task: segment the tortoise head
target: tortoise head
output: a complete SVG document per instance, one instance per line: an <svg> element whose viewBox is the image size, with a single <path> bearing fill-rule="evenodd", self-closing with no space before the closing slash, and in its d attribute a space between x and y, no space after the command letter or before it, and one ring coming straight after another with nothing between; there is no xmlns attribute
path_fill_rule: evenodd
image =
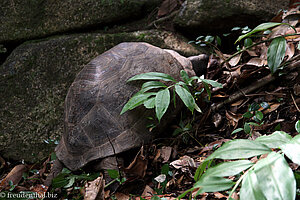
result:
<svg viewBox="0 0 300 200"><path fill-rule="evenodd" d="M208 63L209 59L209 58L210 57L205 54L201 54L197 56L193 56L189 57L188 58L192 64L193 69L196 75L198 76L205 75L206 73Z"/></svg>

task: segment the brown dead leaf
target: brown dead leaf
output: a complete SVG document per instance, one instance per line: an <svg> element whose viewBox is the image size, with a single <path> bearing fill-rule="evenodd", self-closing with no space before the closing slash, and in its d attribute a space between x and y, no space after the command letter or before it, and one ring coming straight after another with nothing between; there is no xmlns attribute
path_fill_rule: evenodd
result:
<svg viewBox="0 0 300 200"><path fill-rule="evenodd" d="M285 56L287 56L287 60L289 60L294 56L295 52L295 47L293 43L292 42L288 42L287 49L286 47L286 52Z"/></svg>
<svg viewBox="0 0 300 200"><path fill-rule="evenodd" d="M239 120L243 118L242 115L243 114L236 114L229 111L226 111L226 117L230 123L230 125L234 127L234 129L237 127Z"/></svg>
<svg viewBox="0 0 300 200"><path fill-rule="evenodd" d="M264 65L264 61L260 58L254 57L255 58L251 58L246 64L248 65L252 65L260 67Z"/></svg>
<svg viewBox="0 0 300 200"><path fill-rule="evenodd" d="M143 154L143 145L140 150L133 161L132 161L128 167L124 169L124 173L125 172L127 176L132 177L137 177L142 178L144 177L146 173L147 165L148 161Z"/></svg>
<svg viewBox="0 0 300 200"><path fill-rule="evenodd" d="M153 195L154 193L155 195L155 191L148 185L146 185L142 194L142 197L152 197Z"/></svg>
<svg viewBox="0 0 300 200"><path fill-rule="evenodd" d="M101 173L99 177L96 179L92 181L87 182L85 185L85 189L84 200L103 200L105 199L104 194L104 188L105 184L102 173Z"/></svg>
<svg viewBox="0 0 300 200"><path fill-rule="evenodd" d="M182 172L188 172L192 166L192 168L197 168L195 161L190 157L185 155L179 159L174 161L170 163L170 165L177 169L181 169Z"/></svg>
<svg viewBox="0 0 300 200"><path fill-rule="evenodd" d="M253 50L246 50L248 54L252 57L254 57L258 56L257 53Z"/></svg>
<svg viewBox="0 0 300 200"><path fill-rule="evenodd" d="M241 58L242 54L241 52L240 54L239 54L235 56L229 60L229 64L232 66L236 66L239 62Z"/></svg>
<svg viewBox="0 0 300 200"><path fill-rule="evenodd" d="M269 103L270 107L270 108L263 111L263 114L266 114L274 111L282 104L278 103L275 103L270 105Z"/></svg>
<svg viewBox="0 0 300 200"><path fill-rule="evenodd" d="M224 198L228 198L228 196L222 195L224 194L217 192L215 192L213 193L216 198L219 199Z"/></svg>
<svg viewBox="0 0 300 200"><path fill-rule="evenodd" d="M16 185L17 185L22 178L24 171L25 173L28 169L27 166L23 165L18 165L14 167L5 178L0 181L0 191L8 186L9 186L9 182L12 181L13 184Z"/></svg>
<svg viewBox="0 0 300 200"><path fill-rule="evenodd" d="M163 146L161 149L161 153L160 157L162 158L162 163L167 163L165 162L169 161L170 158L172 153L172 147Z"/></svg>
<svg viewBox="0 0 300 200"><path fill-rule="evenodd" d="M222 140L218 140L210 143L201 150L198 155L200 155L205 152L208 151L212 151L214 148L219 147L225 142L229 141L229 139L220 139Z"/></svg>
<svg viewBox="0 0 300 200"><path fill-rule="evenodd" d="M291 41L300 41L300 35L292 35L290 36L285 37L286 40ZM293 34L297 33L298 34L300 33L300 28L296 28L296 32L297 31L296 33L295 30L290 28L290 29L285 32L286 36L288 34Z"/></svg>

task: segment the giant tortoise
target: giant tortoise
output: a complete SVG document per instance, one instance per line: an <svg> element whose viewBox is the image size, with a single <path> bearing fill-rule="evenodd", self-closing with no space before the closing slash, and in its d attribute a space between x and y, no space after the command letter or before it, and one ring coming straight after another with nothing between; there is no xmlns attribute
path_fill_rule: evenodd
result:
<svg viewBox="0 0 300 200"><path fill-rule="evenodd" d="M127 43L122 43L105 52L94 59L82 69L69 89L65 102L65 126L63 134L59 144L55 149L58 160L71 170L76 170L84 166L91 161L102 158L112 156L138 146L150 140L155 134L151 132L147 129L147 116L152 115L153 111L147 110L142 106L120 115L122 108L132 95L139 90L140 83L126 83L127 80L137 74L149 72L160 72L168 74L179 80L180 78L180 70L184 69L189 75L194 75L193 68L198 64L207 62L207 57L203 55L186 58L171 50L165 50L146 43L136 42L129 42ZM164 115L165 121L169 118Z"/></svg>

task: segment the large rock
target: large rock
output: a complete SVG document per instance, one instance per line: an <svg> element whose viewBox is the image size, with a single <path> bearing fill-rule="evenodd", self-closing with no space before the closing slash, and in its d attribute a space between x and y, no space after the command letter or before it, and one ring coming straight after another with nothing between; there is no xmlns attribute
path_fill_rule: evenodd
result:
<svg viewBox="0 0 300 200"><path fill-rule="evenodd" d="M181 9L174 22L178 29L191 34L197 34L205 32L227 31L234 27L234 26L257 25L262 22L268 21L280 11L280 9L284 9L288 7L289 0L220 0L186 0L183 4Z"/></svg>
<svg viewBox="0 0 300 200"><path fill-rule="evenodd" d="M27 42L15 49L0 68L0 90L1 94L0 103L0 154L6 158L17 160L34 161L44 158L53 150L54 143L48 144L44 141L58 140L63 132L63 106L65 97L68 89L74 79L76 74L82 69L83 65L87 63L98 55L119 43L125 41L144 41L163 48L173 49L185 55L194 55L200 52L186 42L187 41L168 32L148 31L141 31L139 32L112 34L82 34L54 37L43 40Z"/></svg>
<svg viewBox="0 0 300 200"><path fill-rule="evenodd" d="M129 19L136 19L144 15L146 11L150 7L154 7L159 4L160 0L64 0L60 1L50 0L32 0L28 1L20 0L1 0L0 5L0 44L9 41L24 40L28 39L45 37L45 36L59 33L80 30L90 28L98 28L102 25L104 25L123 22Z"/></svg>

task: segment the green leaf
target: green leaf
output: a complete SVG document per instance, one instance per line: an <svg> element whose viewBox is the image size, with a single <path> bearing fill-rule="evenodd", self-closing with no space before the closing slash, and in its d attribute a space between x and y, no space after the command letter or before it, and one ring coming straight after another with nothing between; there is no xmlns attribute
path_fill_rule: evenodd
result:
<svg viewBox="0 0 300 200"><path fill-rule="evenodd" d="M119 178L119 171L117 170L111 169L107 169L108 174L111 179L114 179Z"/></svg>
<svg viewBox="0 0 300 200"><path fill-rule="evenodd" d="M268 65L271 71L271 73L275 73L279 67L284 58L286 50L286 41L284 37L278 37L274 39L273 39L268 49L267 55L267 59Z"/></svg>
<svg viewBox="0 0 300 200"><path fill-rule="evenodd" d="M278 23L271 22L267 23L263 23L259 25L251 31L243 35L239 36L239 37L235 42L235 44L241 40L254 34L255 33L262 31L264 31L270 28L283 24L284 23Z"/></svg>
<svg viewBox="0 0 300 200"><path fill-rule="evenodd" d="M64 188L68 188L72 187L75 182L75 176L71 176L73 177L70 177L68 184L64 186Z"/></svg>
<svg viewBox="0 0 300 200"><path fill-rule="evenodd" d="M251 104L248 109L250 111L258 111L260 107L260 105L255 102Z"/></svg>
<svg viewBox="0 0 300 200"><path fill-rule="evenodd" d="M205 37L204 40L205 41L211 43L213 42L214 38L215 37L209 35Z"/></svg>
<svg viewBox="0 0 300 200"><path fill-rule="evenodd" d="M150 73L145 73L136 75L128 80L127 82L133 81L136 80L156 80L171 81L176 82L176 80L171 76L167 74L158 72L148 72Z"/></svg>
<svg viewBox="0 0 300 200"><path fill-rule="evenodd" d="M226 162L222 163L208 169L203 176L214 176L221 177L232 176L236 175L245 170L249 168L254 164L247 160L237 160L239 161Z"/></svg>
<svg viewBox="0 0 300 200"><path fill-rule="evenodd" d="M251 38L246 38L244 41L244 46L247 47L251 46L253 43Z"/></svg>
<svg viewBox="0 0 300 200"><path fill-rule="evenodd" d="M216 41L217 45L221 46L221 38L218 36L216 36Z"/></svg>
<svg viewBox="0 0 300 200"><path fill-rule="evenodd" d="M298 120L295 125L295 128L298 133L300 133L300 120Z"/></svg>
<svg viewBox="0 0 300 200"><path fill-rule="evenodd" d="M282 131L275 131L273 134L265 136L262 136L258 137L255 141L265 145L269 147L270 148L278 148L282 145L288 142L292 139L292 137L286 133Z"/></svg>
<svg viewBox="0 0 300 200"><path fill-rule="evenodd" d="M300 165L300 134L296 136L287 143L282 145L280 147L285 155L291 160L295 163L299 165Z"/></svg>
<svg viewBox="0 0 300 200"><path fill-rule="evenodd" d="M249 124L250 123L245 123L244 126L244 131L246 134L250 134L251 132L251 128Z"/></svg>
<svg viewBox="0 0 300 200"><path fill-rule="evenodd" d="M166 112L168 107L170 103L170 93L167 87L166 89L162 90L160 90L157 94L155 98L155 107L156 115L159 121L160 121L162 117L165 113Z"/></svg>
<svg viewBox="0 0 300 200"><path fill-rule="evenodd" d="M146 82L143 84L141 89L140 92L143 93L152 89L158 88L167 87L164 83L157 81L149 81L147 82Z"/></svg>
<svg viewBox="0 0 300 200"><path fill-rule="evenodd" d="M145 101L144 101L143 105L144 103L144 105L147 109L151 109L155 107L155 97L152 97L150 98Z"/></svg>
<svg viewBox="0 0 300 200"><path fill-rule="evenodd" d="M250 170L244 178L242 182L242 186L240 190L240 199L243 200L264 200L266 199L259 185L256 175L253 170Z"/></svg>
<svg viewBox="0 0 300 200"><path fill-rule="evenodd" d="M239 132L243 130L243 128L239 128L235 130L230 134L234 134Z"/></svg>
<svg viewBox="0 0 300 200"><path fill-rule="evenodd" d="M253 117L253 113L252 113L249 111L243 114L244 119L245 118L249 118Z"/></svg>
<svg viewBox="0 0 300 200"><path fill-rule="evenodd" d="M177 84L175 86L175 90L178 95L184 103L188 109L189 109L192 113L195 107L195 101L193 97L189 91L188 91L184 88Z"/></svg>
<svg viewBox="0 0 300 200"><path fill-rule="evenodd" d="M204 87L208 95L208 100L212 99L211 98L211 91L209 85L207 83L203 82Z"/></svg>
<svg viewBox="0 0 300 200"><path fill-rule="evenodd" d="M272 152L264 159L258 161L254 167L254 171L258 180L259 186L267 199L295 200L296 194L296 183L293 172L284 158L284 156L278 153Z"/></svg>
<svg viewBox="0 0 300 200"><path fill-rule="evenodd" d="M272 152L271 151L268 147L255 141L252 141L244 139L235 139L237 140L229 141L224 144L206 159L212 159L216 158L223 159L233 159L248 158L259 155L260 155Z"/></svg>
<svg viewBox="0 0 300 200"><path fill-rule="evenodd" d="M260 111L256 111L255 114L255 119L259 120L258 121L258 122L262 121L263 117L264 117L262 112Z"/></svg>
<svg viewBox="0 0 300 200"><path fill-rule="evenodd" d="M194 180L197 182L201 177L207 167L209 167L212 161L213 160L206 160L204 161L203 161L197 169L194 176Z"/></svg>
<svg viewBox="0 0 300 200"><path fill-rule="evenodd" d="M220 83L219 83L216 81L208 79L204 79L200 78L198 79L203 82L212 86L212 87L223 88L223 85Z"/></svg>
<svg viewBox="0 0 300 200"><path fill-rule="evenodd" d="M183 81L188 85L190 84L189 79L189 77L186 71L185 70L181 70L180 73Z"/></svg>
<svg viewBox="0 0 300 200"><path fill-rule="evenodd" d="M124 106L120 114L121 115L126 112L126 111L131 110L144 103L144 101L145 101L151 96L156 95L156 93L139 93L141 94L134 95Z"/></svg>
<svg viewBox="0 0 300 200"><path fill-rule="evenodd" d="M199 188L199 191L196 193L199 194L206 192L213 192L222 191L226 190L230 188L234 185L234 181L233 183L230 179L219 177L210 176L212 177L206 177L202 176L199 181L198 181L195 183L193 188L195 189Z"/></svg>
<svg viewBox="0 0 300 200"><path fill-rule="evenodd" d="M59 174L59 175L55 177L52 181L52 184L51 184L53 188L60 188L65 186L70 182L68 181L70 180L66 179L65 175L66 176L65 174L61 175L63 174Z"/></svg>

